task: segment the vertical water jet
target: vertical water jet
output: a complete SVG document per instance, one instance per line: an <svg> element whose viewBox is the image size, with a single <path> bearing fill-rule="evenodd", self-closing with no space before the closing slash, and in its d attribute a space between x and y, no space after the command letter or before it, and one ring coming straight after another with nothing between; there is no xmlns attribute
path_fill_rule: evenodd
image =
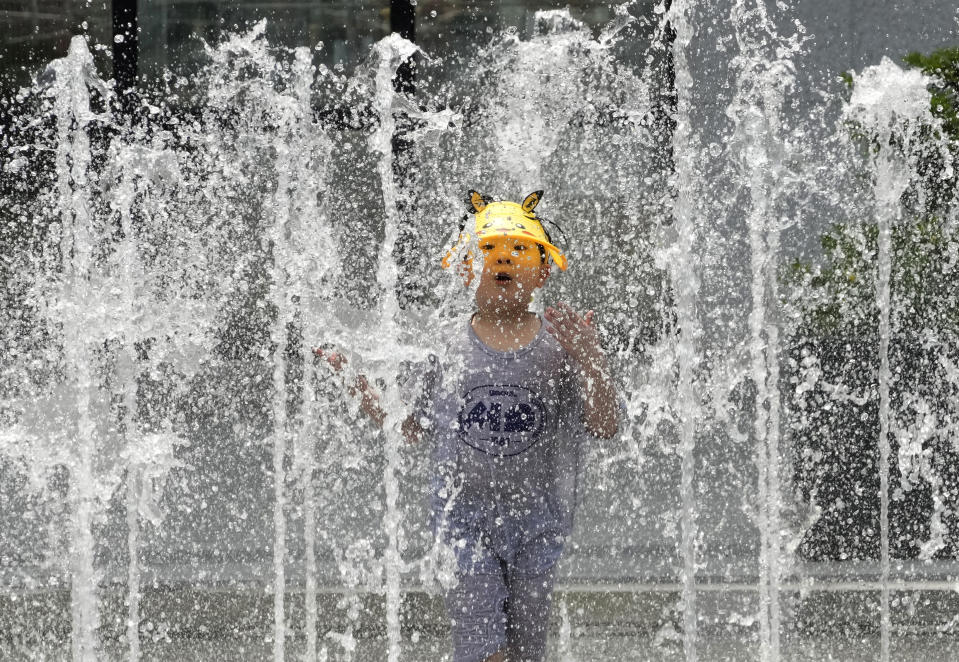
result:
<svg viewBox="0 0 959 662"><path fill-rule="evenodd" d="M141 577L139 556L141 471L137 462L128 464L125 489L126 515L128 529L127 626L126 631L129 659L133 662L139 661L140 653L139 623L140 619L140 585ZM137 254L131 215L135 186L135 167L120 175L122 179L115 202L119 208L120 228L123 236L118 252L120 274L122 286L122 303L124 311L133 319L137 319L135 284L142 282L142 275L136 273ZM138 406L135 351L130 337L123 337L118 351L120 355L118 361L121 367L118 371L123 391L122 433L127 447L135 446L138 436ZM130 153L121 149L118 160L120 164L134 166L136 158L125 158Z"/></svg>
<svg viewBox="0 0 959 662"><path fill-rule="evenodd" d="M310 335L318 330L312 315L304 309L309 300L314 253L326 261L326 270L332 263L329 250L317 245L327 238L319 227L324 220L317 212L318 179L323 176L326 135L313 123L311 97L314 70L309 48L296 48L287 79L288 93L276 99L280 139L275 142L277 180L271 204L274 217L270 227L272 251L272 293L276 316L271 327L271 341L274 346L272 379L273 399L274 545L273 549L274 631L273 655L276 662L285 660L286 619L287 493L287 455L291 450L305 486L304 497L312 507L312 453L315 446L306 438L312 431L312 355L308 346ZM315 549L311 543L305 564L309 621L307 627L315 656L316 624ZM299 415L290 416L292 385L288 385L289 370L294 352L298 352L299 390ZM302 334L301 343L295 343L293 337L297 324ZM304 535L316 541L311 529Z"/></svg>
<svg viewBox="0 0 959 662"><path fill-rule="evenodd" d="M784 170L785 146L781 123L785 92L793 82L793 63L787 58L796 50L781 39L767 13L764 0L755 0L755 7L748 7L746 0L736 0L730 16L741 55L735 60L739 69L736 94L727 109L727 115L733 123L735 159L743 174L744 184L748 191L747 223L750 259L749 370L756 392L753 416L754 460L757 470L756 523L760 534L759 569L759 592L760 658L766 662L779 659L781 625L779 591L781 572L779 448L781 399L779 387L779 333L774 310L777 300L776 280L778 276L779 221L777 206L786 179Z"/></svg>
<svg viewBox="0 0 959 662"><path fill-rule="evenodd" d="M68 498L73 517L70 541L71 593L71 646L74 661L94 661L98 655L97 632L99 621L97 590L99 578L94 566L95 543L93 533L96 493L94 466L96 447L96 425L91 415L91 391L94 387L88 337L80 310L76 306L76 293L85 291L93 264L93 248L89 171L92 161L90 140L87 132L96 117L91 108L89 84L93 84L93 60L83 36L71 39L67 56L50 64L56 78L49 92L53 100L57 142L55 164L57 175L56 193L60 219L60 255L63 270L56 308L61 316L65 370L76 404L77 423L74 452L70 465Z"/></svg>
<svg viewBox="0 0 959 662"><path fill-rule="evenodd" d="M384 207L384 236L379 248L376 275L376 281L379 288L379 315L383 336L380 341L384 347L396 347L399 340L396 327L399 311L396 290L398 280L397 267L393 254L399 232L398 195L395 186L392 141L397 128L393 113L395 92L392 80L397 68L417 51L416 46L394 33L374 45L377 58L374 80L374 111L378 120L377 128L370 137L371 148L379 155L377 166ZM385 508L383 524L388 539L384 553L387 646L388 662L398 662L401 651L399 614L401 598L402 541L401 516L398 506L399 488L396 472L400 461L399 451L401 440L400 421L398 415L399 395L393 379L384 394L386 417L383 424L385 444L384 455L386 460L384 470Z"/></svg>
<svg viewBox="0 0 959 662"><path fill-rule="evenodd" d="M668 19L675 32L673 55L677 101L674 118L675 127L672 142L675 184L673 208L674 240L673 250L675 255L671 277L675 295L678 331L677 352L679 371L677 388L681 466L680 489L682 509L680 551L683 559L682 580L683 643L687 662L697 661L696 556L696 540L697 536L695 480L695 451L699 406L696 379L700 333L697 309L697 293L699 288L694 250L697 236L695 194L696 178L694 158L696 147L691 118L694 83L686 56L693 36L690 14L695 5L694 0L674 0L668 12Z"/></svg>
<svg viewBox="0 0 959 662"><path fill-rule="evenodd" d="M920 72L902 70L885 57L881 64L866 68L855 80L852 96L845 110L846 118L854 123L868 139L874 178L875 217L877 226L877 269L875 298L878 311L879 362L878 375L879 410L878 460L880 511L880 660L889 661L891 640L890 589L889 584L891 569L889 507L891 388L894 379L890 364L890 342L893 328L892 305L893 227L903 219L901 199L916 174L916 140L922 127L935 124L931 115L927 78Z"/></svg>

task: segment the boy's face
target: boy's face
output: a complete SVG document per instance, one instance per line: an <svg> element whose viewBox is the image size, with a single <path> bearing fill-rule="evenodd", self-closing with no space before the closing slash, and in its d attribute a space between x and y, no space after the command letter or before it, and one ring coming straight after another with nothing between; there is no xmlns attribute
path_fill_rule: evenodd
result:
<svg viewBox="0 0 959 662"><path fill-rule="evenodd" d="M478 243L483 255L483 269L476 295L477 304L482 308L491 308L506 311L525 311L532 297L533 291L544 284L550 272L549 264L543 259L537 244L532 241L511 237L482 238Z"/></svg>

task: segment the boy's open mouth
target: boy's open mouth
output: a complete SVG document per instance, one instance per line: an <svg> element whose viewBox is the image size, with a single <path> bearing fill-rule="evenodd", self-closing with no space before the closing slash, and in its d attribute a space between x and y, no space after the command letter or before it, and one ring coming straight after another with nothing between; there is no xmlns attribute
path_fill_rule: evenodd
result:
<svg viewBox="0 0 959 662"><path fill-rule="evenodd" d="M507 282L513 280L507 273L502 272L495 274L495 280L499 282Z"/></svg>

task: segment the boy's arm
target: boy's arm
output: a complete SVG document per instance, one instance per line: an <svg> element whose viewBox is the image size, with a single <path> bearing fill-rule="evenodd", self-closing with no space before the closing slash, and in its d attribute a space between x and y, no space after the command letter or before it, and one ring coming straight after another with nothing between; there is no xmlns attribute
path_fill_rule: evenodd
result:
<svg viewBox="0 0 959 662"><path fill-rule="evenodd" d="M347 389L348 394L354 397L358 394L360 398L360 408L378 427L382 428L386 417L386 412L379 404L379 396L370 385L366 375L358 374L353 383ZM401 430L407 442L412 443L419 441L425 432L412 413L401 423ZM346 358L341 354L318 348L313 351L317 357L325 358L334 370L340 372L346 364Z"/></svg>
<svg viewBox="0 0 959 662"><path fill-rule="evenodd" d="M582 317L566 303L559 303L556 308L546 308L546 318L549 323L548 331L554 335L559 343L580 366L583 389L584 423L593 434L604 439L612 438L617 433L617 405L618 399L605 356L601 349L595 329L592 325L594 311L589 311Z"/></svg>
<svg viewBox="0 0 959 662"><path fill-rule="evenodd" d="M360 408L377 426L382 428L386 417L386 411L379 406L379 397L370 386L368 380L365 375L359 374L356 378L353 384L348 390L349 394L355 397L358 393L360 396Z"/></svg>
<svg viewBox="0 0 959 662"><path fill-rule="evenodd" d="M424 428L419 423L415 414L410 413L404 420L401 426L401 429L405 439L409 443L415 443L421 441L426 432Z"/></svg>

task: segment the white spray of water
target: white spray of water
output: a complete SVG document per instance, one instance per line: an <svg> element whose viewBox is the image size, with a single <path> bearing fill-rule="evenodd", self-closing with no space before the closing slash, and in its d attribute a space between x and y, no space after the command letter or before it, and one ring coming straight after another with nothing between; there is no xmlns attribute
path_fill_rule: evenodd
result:
<svg viewBox="0 0 959 662"><path fill-rule="evenodd" d="M495 41L479 58L487 57L494 51L496 66L485 90L496 99L485 110L487 124L495 139L496 148L491 156L496 162L499 171L514 180L518 190L530 191L543 186L549 174L545 169L564 137L564 130L584 109L614 106L615 92L627 88L630 100L641 108L630 109L640 117L648 110L646 89L641 87L638 80L627 76L612 78L615 68L609 48L620 32L634 20L626 11L620 11L598 40L593 38L588 27L571 16L568 9L537 11L534 15L534 35L528 40L522 40L514 34ZM595 76L603 77L603 84L597 84Z"/></svg>
<svg viewBox="0 0 959 662"><path fill-rule="evenodd" d="M900 200L915 172L914 142L921 127L933 123L927 86L930 81L920 72L901 69L886 57L879 65L866 68L855 80L855 85L845 116L866 130L879 148L872 153L876 176L874 190L878 228L878 273L876 299L879 312L879 422L880 535L881 627L881 661L889 661L891 627L889 578L891 565L889 544L890 390L893 378L890 366L891 311L892 228L903 216Z"/></svg>
<svg viewBox="0 0 959 662"><path fill-rule="evenodd" d="M695 372L698 365L696 341L699 332L697 314L698 283L693 265L697 226L692 194L696 175L694 161L696 135L689 124L692 84L684 54L688 51L691 31L686 14L691 4L674 9L679 36L676 47L677 79L680 101L677 111L678 129L673 141L677 160L676 239L671 252L679 259L671 263L681 335L676 349L680 370L678 411L682 458L682 530L684 637L687 658L696 659L696 505L693 485L695 438L699 409ZM768 474L760 479L760 491L767 490L760 500L766 510L762 513L763 557L765 577L761 583L768 616L763 627L764 657L775 659L778 649L778 626L776 513L778 493L774 463L778 457L775 434L778 429L775 386L777 381L775 360L776 326L764 313L770 300L775 300L774 282L763 283L762 274L770 274L778 247L777 228L761 226L764 214L757 213L765 203L757 193L768 189L768 180L759 177L759 169L775 161L763 145L753 144L749 148L759 148L746 159L755 178L750 180L753 208L751 240L753 244L753 315L750 320L754 349L764 340L771 349L753 354L752 371L761 392L757 401L770 403L762 414L767 418L754 422L758 440L765 434L765 466ZM317 642L315 565L313 559L315 540L311 524L315 518L311 477L315 468L310 462L312 446L302 433L311 425L286 419L277 436L286 428L287 436L274 445L275 493L274 601L275 621L274 657L283 658L286 626L283 620L285 585L285 509L288 500L284 487L287 479L283 462L291 443L300 476L304 476L307 537L306 583L308 659L315 656ZM379 314L385 325L377 329L374 340L384 353L394 350L389 341L398 341L399 332L395 324L400 313L393 294L397 284L396 266L391 252L397 236L396 200L399 195L392 180L391 139L395 128L391 122L396 98L392 91L391 71L386 67L377 71L377 110L382 122L371 143L380 152L380 175L387 212L386 239L382 245L377 278L382 293ZM390 659L397 659L400 653L398 621L403 542L399 517L397 472L399 464L398 408L393 407L386 428L386 469L384 475L387 512L383 523L389 540L382 566L386 572L387 621ZM139 520L137 512L144 507L143 486L146 481L140 473L128 473L128 520L130 524L129 546L132 560L129 570L131 604L129 621L133 625L138 619L135 605L138 600L139 568L136 558ZM275 283L281 282L273 296L280 309L279 321L294 322L303 311L296 307L290 297L300 294L296 271L288 266L283 273L275 272ZM293 191L308 189L304 182L295 180L294 154L280 157L278 172L280 177L274 200L277 209L300 206L292 203ZM744 110L741 116L744 134L755 136L774 131L775 117L769 118L770 108L781 102L771 90L772 97L763 97L764 112L756 115ZM285 408L285 367L278 358L274 365L274 412ZM131 428L135 425L136 413L131 380L127 382L127 424ZM296 214L280 212L274 232L278 233L290 228ZM886 356L886 425L884 437L896 432L890 427L888 405L888 360ZM87 416L87 429L90 423L92 404L80 401L77 407L80 417ZM72 138L60 142L77 152L82 163L83 143ZM286 325L273 327L273 341L286 342ZM281 123L281 136L303 137L299 129L287 131L293 125ZM76 369L78 383L91 381L90 374ZM383 403L397 406L395 394L388 390ZM133 290L123 290L129 304L125 310L133 308ZM161 466L169 462L165 459L147 460L147 466ZM136 658L135 630L131 630L131 656ZM887 313L884 325L887 341L884 351L888 354L889 317ZM306 410L308 379L304 379L302 397ZM158 443L144 439L130 439L127 444ZM72 182L64 191L74 194L79 186ZM75 345L71 360L82 362ZM133 266L134 256L123 258L125 265ZM64 161L61 173L68 173L71 165ZM931 423L926 421L916 424L918 431ZM76 628L76 637L84 637L83 628ZM888 530L886 536L886 563L888 567ZM308 365L304 356L304 372L309 375ZM886 503L885 524L888 528L888 507ZM78 504L84 495L72 495ZM520 153L528 155L532 151L522 148ZM916 447L899 446L913 452ZM69 340L79 342L75 333ZM84 180L72 178L82 186ZM542 168L538 160L533 167ZM136 458L147 457L137 452ZM888 620L888 607L883 614ZM352 642L352 633L345 641ZM283 355L279 348L276 357Z"/></svg>
<svg viewBox="0 0 959 662"><path fill-rule="evenodd" d="M106 98L110 94L105 84L95 76L92 60L84 38L74 38L66 58L51 63L53 82L46 92L53 100L58 180L53 203L60 220L58 275L33 285L33 297L42 302L49 328L62 339L65 381L23 403L18 425L0 435L0 448L6 456L23 458L37 489L58 465L70 469L69 501L72 511L70 549L72 652L77 661L98 657L98 573L94 565L93 526L126 471L128 547L130 553L128 634L131 660L139 656L139 517L159 522L155 499L170 469L177 464L171 455L179 438L167 429L144 433L138 426L136 344L151 339L151 361L162 361L182 338L181 327L184 323L194 330L205 327L203 311L172 293L162 301L150 298L150 280L145 277L137 251L132 206L141 180L170 175L172 165L163 153L138 147L110 148L97 193L91 182L92 158L88 133L92 123L110 120L91 111L91 88ZM93 363L94 347L100 346L117 358L111 383L118 387L122 416L118 427L111 424L115 417L103 395ZM112 252L94 259L94 253L112 240L100 235L93 211L95 195L102 195L117 213L122 237ZM192 354L184 344L181 359Z"/></svg>
<svg viewBox="0 0 959 662"><path fill-rule="evenodd" d="M739 70L736 95L726 111L735 126L733 145L749 194L748 215L752 303L749 319L750 377L757 391L753 423L756 467L758 471L757 524L760 534L759 581L760 658L766 662L779 659L781 556L782 550L780 513L782 500L779 473L781 402L779 387L779 329L771 308L777 303L777 274L780 221L776 216L776 206L784 181L785 143L780 125L786 90L794 83L793 64L788 58L799 49L796 43L785 45L767 16L764 0L737 0L732 9L731 19L741 53L733 63ZM774 57L769 52L771 43L778 49Z"/></svg>
<svg viewBox="0 0 959 662"><path fill-rule="evenodd" d="M392 80L397 68L417 51L416 46L394 33L373 46L378 59L374 82L375 87L374 108L380 123L370 139L372 149L380 156L377 167L381 185L385 214L384 238L380 246L376 278L380 291L379 315L382 322L383 335L379 339L383 347L391 348L398 344L396 325L399 317L399 308L395 293L398 279L397 268L393 253L399 231L398 197L394 180L392 142L396 127L393 111L395 93ZM401 514L398 507L399 487L396 473L400 462L401 418L398 414L401 410L400 396L393 381L386 391L384 401L387 416L383 424L385 433L385 453L384 484L386 496L384 526L387 536L387 546L384 553L388 662L398 662L401 652L399 615L401 598L400 587L403 549ZM399 372L396 364L392 374Z"/></svg>
<svg viewBox="0 0 959 662"><path fill-rule="evenodd" d="M317 205L326 177L332 141L312 122L311 93L313 70L309 49L299 48L296 52L292 72L289 148L293 148L292 171L300 174L296 185L288 194L288 205L295 212L292 227L300 248L287 268L295 287L294 293L300 304L299 312L304 341L317 337L329 326L330 308L322 297L311 297L311 292L324 292L330 278L339 268L339 261L333 252L333 240L328 217ZM304 661L312 662L316 659L318 622L316 566L316 521L314 477L317 467L317 417L323 414L316 391L316 371L310 346L303 345L300 390L301 411L293 435L294 467L303 490L304 520L305 625L307 645Z"/></svg>
<svg viewBox="0 0 959 662"><path fill-rule="evenodd" d="M273 376L274 404L274 659L279 662L285 658L286 523L285 512L287 502L285 466L288 442L292 441L301 480L311 487L313 445L308 437L313 430L310 424L312 376L312 356L308 346L300 347L300 415L292 419L288 416L287 351L291 324L299 321L306 330L304 341L317 329L316 317L303 309L312 285L319 285L336 263L330 254L330 243L324 217L316 212L316 196L324 173L329 141L312 122L311 89L313 74L310 49L297 48L290 72L289 93L278 98L278 118L281 126L280 139L275 142L277 153L277 182L272 204L273 292L277 313L270 335L275 346ZM317 617L314 545L307 544L306 575L306 602L308 643L307 659L315 659ZM305 524L308 541L313 541L313 490L308 486L304 495L311 513Z"/></svg>
<svg viewBox="0 0 959 662"><path fill-rule="evenodd" d="M582 98L582 72L572 68L564 72L557 67L557 63L570 64L568 52L592 41L588 30L565 10L537 11L533 20L540 34L528 41L522 41L516 36L510 37L510 65L496 83L497 98L503 100L490 110L497 146L495 153L503 172L521 173L519 185L523 190L532 190L543 183L543 163L553 151L561 134L555 127L567 125L576 106L561 101L570 98ZM532 80L539 84L535 90L526 89Z"/></svg>
<svg viewBox="0 0 959 662"><path fill-rule="evenodd" d="M140 532L139 505L141 486L140 472L130 466L127 475L127 491L126 498L128 533L128 597L127 636L130 660L137 661L140 655L139 623L140 591L139 536ZM137 262L136 249L131 216L131 210L135 185L131 177L125 177L119 188L120 218L123 237L119 253L122 267L122 295L124 307L133 318L136 312L134 289L138 274L134 273ZM135 377L135 359L133 347L125 342L120 359L125 368L123 378L123 429L125 437L130 440L138 436L137 422L138 414L137 384Z"/></svg>
<svg viewBox="0 0 959 662"><path fill-rule="evenodd" d="M559 634L558 651L560 662L575 662L572 651L572 633L571 622L566 598L565 596L560 600L559 609L560 627Z"/></svg>
<svg viewBox="0 0 959 662"><path fill-rule="evenodd" d="M135 661L140 658L140 575L139 544L141 515L146 514L156 525L160 522L155 510L153 488L156 481L163 482L170 469L179 464L173 457L173 449L181 440L174 434L166 432L144 434L139 427L139 407L135 341L150 336L149 314L157 311L147 310L139 289L146 282L137 252L137 239L133 224L133 204L139 183L171 170L167 153L126 146L111 150L120 183L114 195L114 204L118 209L123 237L117 251L120 307L129 321L123 330L118 360L118 376L123 392L122 428L124 437L124 463L127 467L126 496L128 535L128 556L127 639L130 660Z"/></svg>
<svg viewBox="0 0 959 662"><path fill-rule="evenodd" d="M937 467L934 455L925 449L926 443L935 440L938 432L947 426L946 421L941 421L927 400L910 393L904 393L902 405L903 409L914 411L914 417L904 425L893 416L890 421L890 434L898 441L898 466L900 470L900 492L911 489L919 483L920 478L924 479L929 485L933 502L933 510L930 520L930 537L919 548L919 558L924 561L931 560L937 552L945 547L948 528L943 521L943 517L946 513L946 503L944 499L944 482Z"/></svg>
<svg viewBox="0 0 959 662"><path fill-rule="evenodd" d="M699 284L696 268L695 243L697 238L695 166L694 160L696 141L690 117L694 83L686 57L694 33L688 17L693 5L685 0L673 2L667 17L676 33L673 49L677 102L672 146L675 163L675 198L673 210L675 237L671 277L675 294L678 327L680 335L677 345L679 368L677 395L680 420L679 438L681 461L681 534L680 549L683 562L682 578L683 644L687 662L696 662L697 654L696 564L697 511L694 482L696 433L700 407L696 384L698 357L697 347L701 333L697 316L697 295Z"/></svg>
<svg viewBox="0 0 959 662"><path fill-rule="evenodd" d="M57 78L52 91L58 136L57 161L59 204L61 212L61 250L66 259L61 305L73 300L72 292L83 291L92 266L91 219L89 213L88 169L91 161L90 146L86 130L93 117L87 83L93 79L93 62L85 41L75 36L70 45L67 57L51 64ZM86 332L80 315L64 315L64 348L69 374L73 376L78 419L75 458L70 465L70 502L74 509L74 526L71 539L71 583L72 645L73 660L83 662L97 659L97 630L99 623L97 592L98 577L94 569L94 544L92 528L95 508L95 478L94 474L95 424L90 415L90 392L93 387Z"/></svg>
<svg viewBox="0 0 959 662"><path fill-rule="evenodd" d="M274 160L275 186L264 205L270 219L266 236L270 243L270 301L276 313L269 330L273 347L271 381L273 492L273 658L279 662L286 658L287 530L287 510L290 505L288 459L292 453L295 474L304 488L307 516L305 535L307 551L305 564L308 659L316 655L317 633L314 494L312 488L314 465L313 417L317 412L314 405L312 356L308 342L323 335L330 306L315 292L338 267L326 217L318 211L318 201L329 158L330 138L314 123L310 89L315 81L310 48L296 48L289 63L272 51L265 37L266 22L260 21L246 34L232 36L217 47L206 48L216 74L207 91L207 107L212 111L241 112L240 135L231 141L255 150L253 154ZM295 345L294 326L301 330L304 346ZM214 144L213 149L231 153L233 145ZM290 403L299 400L300 413L291 415ZM298 385L288 381L291 372L301 373Z"/></svg>

